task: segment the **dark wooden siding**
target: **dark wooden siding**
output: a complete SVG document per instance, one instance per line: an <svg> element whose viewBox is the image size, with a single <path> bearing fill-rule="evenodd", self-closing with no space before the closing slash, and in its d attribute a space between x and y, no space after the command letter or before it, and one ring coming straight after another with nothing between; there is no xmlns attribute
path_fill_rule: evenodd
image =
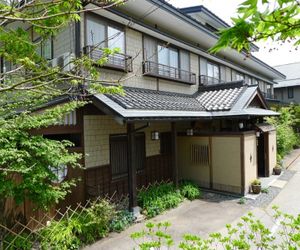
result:
<svg viewBox="0 0 300 250"><path fill-rule="evenodd" d="M98 196L112 195L114 194L119 195L128 194L128 179L126 175L121 178L113 179L111 173L110 165L105 166L100 166L95 168L87 169L85 174L86 190L86 197L90 198ZM172 176L171 161L170 156L166 155L157 155L155 156L147 157L145 161L145 168L137 171L137 187L140 188L148 185L155 182L171 180Z"/></svg>

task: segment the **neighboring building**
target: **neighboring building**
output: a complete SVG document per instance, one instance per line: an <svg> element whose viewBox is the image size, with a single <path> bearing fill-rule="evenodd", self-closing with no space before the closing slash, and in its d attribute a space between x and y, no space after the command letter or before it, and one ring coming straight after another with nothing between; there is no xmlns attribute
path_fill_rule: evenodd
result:
<svg viewBox="0 0 300 250"><path fill-rule="evenodd" d="M275 66L274 68L286 75L286 79L281 80L277 80L278 84L274 85L274 90L276 98L277 99L283 104L298 103L299 105L300 101L300 62L295 62L297 63L293 63Z"/></svg>
<svg viewBox="0 0 300 250"><path fill-rule="evenodd" d="M64 125L44 129L38 132L51 139L68 139L75 143L73 150L86 154L83 161L84 170L69 169L67 178L81 176L83 181L66 200L75 202L99 195L129 193L131 207L136 206L136 189L156 181L190 179L207 188L241 194L249 192L250 182L259 175L268 177L276 163L276 132L271 128L262 124L265 116L277 115L269 109L264 97L272 97L274 80L281 80L285 76L276 70L253 56L245 59L247 54L228 49L215 56L205 52L219 39L214 30L228 26L224 22L201 5L194 8L177 9L161 0L135 0L119 7L82 14L82 23L71 25L43 48L40 52L49 55L53 65L63 65L71 53L77 55L83 52L95 59L101 58L101 47L119 47L122 52L110 57L106 66L101 69L101 79L122 80L126 96L95 94L91 99L92 103L66 117ZM69 100L66 98L57 100L57 104ZM252 50L259 49L253 45ZM89 4L88 9L95 5Z"/></svg>

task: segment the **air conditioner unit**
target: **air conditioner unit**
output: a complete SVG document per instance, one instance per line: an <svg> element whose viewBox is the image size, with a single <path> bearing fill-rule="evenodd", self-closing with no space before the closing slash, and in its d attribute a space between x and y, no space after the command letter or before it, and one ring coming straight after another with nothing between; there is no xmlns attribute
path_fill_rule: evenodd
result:
<svg viewBox="0 0 300 250"><path fill-rule="evenodd" d="M58 67L62 69L62 71L67 72L71 72L74 67L74 63L73 65L72 61L75 57L76 56L72 53L68 52L69 53L65 53L55 58L50 61L49 61L48 65L52 67Z"/></svg>

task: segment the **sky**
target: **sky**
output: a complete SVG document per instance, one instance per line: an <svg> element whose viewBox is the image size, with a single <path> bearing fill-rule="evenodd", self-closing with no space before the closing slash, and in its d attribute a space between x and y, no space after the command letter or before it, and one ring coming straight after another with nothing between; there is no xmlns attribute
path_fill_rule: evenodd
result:
<svg viewBox="0 0 300 250"><path fill-rule="evenodd" d="M262 42L255 44L260 47L260 51L252 54L272 66L286 64L300 61L300 51L296 51L291 45L279 46L271 42ZM179 8L199 5L203 5L226 22L231 25L231 20L230 18L236 16L236 10L238 5L245 0L169 0L169 3ZM271 52L269 50L274 47L278 49Z"/></svg>

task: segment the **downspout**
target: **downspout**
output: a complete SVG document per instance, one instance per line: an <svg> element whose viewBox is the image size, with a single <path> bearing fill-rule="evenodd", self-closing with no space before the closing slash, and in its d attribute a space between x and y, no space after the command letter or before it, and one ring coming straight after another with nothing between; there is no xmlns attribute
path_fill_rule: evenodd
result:
<svg viewBox="0 0 300 250"><path fill-rule="evenodd" d="M75 49L75 56L77 60L81 55L81 25L80 21L76 21L75 24L75 46L74 51ZM86 93L86 88L84 80L83 82L79 84L79 91L82 96L84 96ZM82 69L79 71L81 71L80 74L83 74Z"/></svg>
<svg viewBox="0 0 300 250"><path fill-rule="evenodd" d="M81 29L80 25L81 25L79 21L75 22L75 54L76 58L80 57L81 55L81 42L80 37Z"/></svg>

